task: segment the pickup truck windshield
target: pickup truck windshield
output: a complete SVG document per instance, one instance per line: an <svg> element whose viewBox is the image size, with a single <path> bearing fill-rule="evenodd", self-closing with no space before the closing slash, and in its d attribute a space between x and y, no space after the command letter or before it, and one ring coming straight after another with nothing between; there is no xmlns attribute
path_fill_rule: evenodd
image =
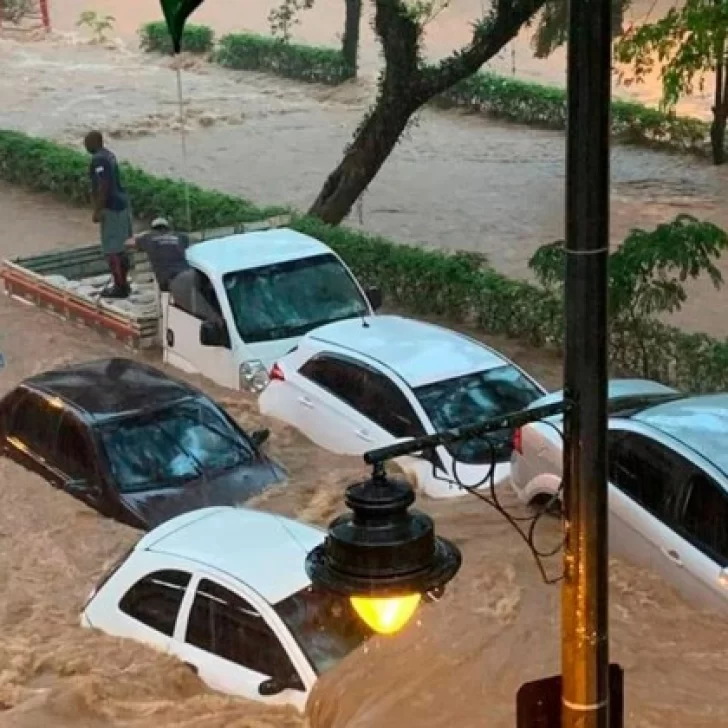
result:
<svg viewBox="0 0 728 728"><path fill-rule="evenodd" d="M223 279L236 327L242 339L247 343L270 341L300 336L315 328L335 321L369 315L370 309L355 281L335 255L330 253L226 274Z"/></svg>
<svg viewBox="0 0 728 728"><path fill-rule="evenodd" d="M157 488L178 487L181 482L211 476L219 472L250 463L254 458L254 451L243 435L238 432L203 398L181 402L157 411L121 420L100 428L99 434L114 478L121 493L134 493Z"/></svg>

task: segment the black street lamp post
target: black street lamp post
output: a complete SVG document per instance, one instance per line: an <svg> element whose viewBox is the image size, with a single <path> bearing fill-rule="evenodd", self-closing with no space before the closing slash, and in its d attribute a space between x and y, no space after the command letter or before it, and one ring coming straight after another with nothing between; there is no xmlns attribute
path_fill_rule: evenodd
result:
<svg viewBox="0 0 728 728"><path fill-rule="evenodd" d="M567 82L568 100L566 194L566 276L565 295L566 317L565 394L575 405L564 416L564 576L562 598L562 728L606 728L609 724L608 584L608 516L606 451L607 429L607 269L609 249L609 166L611 122L611 0L570 0Z"/></svg>

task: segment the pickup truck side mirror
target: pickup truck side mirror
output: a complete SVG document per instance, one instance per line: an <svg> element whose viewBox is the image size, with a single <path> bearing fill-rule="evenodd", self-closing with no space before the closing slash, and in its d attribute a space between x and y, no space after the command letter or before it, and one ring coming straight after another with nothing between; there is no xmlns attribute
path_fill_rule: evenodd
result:
<svg viewBox="0 0 728 728"><path fill-rule="evenodd" d="M373 310L376 311L382 307L383 301L383 296L382 292L379 287L374 286L366 289L365 293L368 299Z"/></svg>
<svg viewBox="0 0 728 728"><path fill-rule="evenodd" d="M200 329L200 343L204 346L230 348L230 340L226 325L223 321L217 321L209 320L202 323Z"/></svg>

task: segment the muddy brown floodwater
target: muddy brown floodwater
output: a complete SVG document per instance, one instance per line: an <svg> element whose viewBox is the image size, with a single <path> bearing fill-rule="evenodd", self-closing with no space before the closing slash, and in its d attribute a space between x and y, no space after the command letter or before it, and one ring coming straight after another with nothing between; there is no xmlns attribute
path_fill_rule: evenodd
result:
<svg viewBox="0 0 728 728"><path fill-rule="evenodd" d="M262 204L290 203L303 210L310 203L372 100L368 80L333 89L294 83L261 74L230 72L191 59L183 77L189 117L188 162L184 165L177 123L176 84L168 60L141 56L125 48L113 51L62 38L43 43L21 43L0 39L0 98L0 128L12 127L77 145L90 125L103 129L117 154L157 175L184 176L204 186L237 194ZM527 261L538 246L563 235L564 134L498 123L471 115L444 113L427 109L403 139L363 197L361 209L353 212L351 224L401 241L446 248L477 250L486 254L496 269L515 277L529 277ZM616 246L633 227L651 228L686 212L728 228L728 205L724 193L728 171L691 158L616 145L612 155L611 241ZM723 337L728 335L728 318L722 315L723 294L706 279L688 283L688 303L670 321L685 328ZM728 275L728 261L719 266Z"/></svg>
<svg viewBox="0 0 728 728"><path fill-rule="evenodd" d="M78 627L78 613L88 592L109 561L134 542L136 532L105 519L10 462L0 461L3 502L0 517L0 722L1 728L173 728L303 728L299 715L211 693L181 664L134 643L92 634ZM418 504L436 518L438 531L458 542L464 554L464 567L442 602L423 609L417 622L395 639L377 640L345 661L321 682L311 701L309 728L393 728L408 725L424 728L499 728L514 725L514 695L520 683L558 670L559 590L542 584L527 549L500 517L474 498L437 504L421 499ZM724 619L695 611L653 575L616 561L610 565L612 656L626 668L627 725L633 728L705 728L728 724L724 694L728 671L728 625ZM290 483L254 505L323 524L341 509L344 485L366 474L358 461L326 455L287 428L261 420L252 401L198 382L249 428L265 423L273 428L272 451L291 469ZM0 373L0 395L25 376L60 364L122 352L115 344L0 296L0 348L8 364ZM0 257L68 245L93 235L87 211L63 207L53 201L0 186ZM489 339L550 386L558 386L561 365L553 356L506 341ZM544 549L559 541L555 523L546 523L538 543ZM558 563L549 563L551 574L557 573ZM517 509L506 494L503 502Z"/></svg>
<svg viewBox="0 0 728 728"><path fill-rule="evenodd" d="M261 75L229 73L190 61L185 79L191 128L189 169L182 170L175 125L174 80L167 61L139 57L129 48L136 25L159 14L152 1L97 0L93 9L115 13L126 44L111 50L78 44L70 37L34 44L0 40L0 125L73 142L91 125L106 130L117 153L157 174L187 174L193 180L266 203L287 201L303 206L309 201L371 100L369 80L335 89L308 88ZM180 664L138 645L80 630L77 613L96 578L138 535L102 518L16 466L0 460L0 728L303 728L301 716L212 693ZM515 691L522 682L559 670L559 590L542 584L528 551L503 519L477 501L466 498L454 503L418 502L436 518L438 530L462 546L465 566L442 601L422 610L417 622L396 638L374 641L323 679L312 700L308 728L468 728L513 726ZM536 246L562 234L563 135L427 111L393 156L364 199L363 226L396 239L487 252L496 268L513 275L526 275L525 262ZM728 726L725 686L728 678L727 620L695 610L652 574L615 561L610 565L612 657L626 668L627 726L641 728ZM690 159L620 148L614 151L613 219L615 242L633 225L651 226L684 210L728 226L728 208L723 195L725 173ZM263 423L273 428L272 451L290 468L290 483L256 505L323 525L342 508L343 488L366 473L358 461L327 455L287 428L260 419L253 401L197 382L218 399L249 429ZM0 296L0 347L7 364L0 372L0 396L22 378L52 366L122 352L115 344ZM88 212L0 185L0 258L85 243L96 236ZM677 322L686 327L724 335L728 329L719 297L702 283L691 286L691 301ZM243 26L263 30L268 5L206 4L198 19L226 29ZM434 55L458 43L475 7L472 0L451 5L430 28L428 39ZM506 340L487 338L549 386L559 386L560 362L551 355ZM303 38L330 42L340 25L341 3L322 0L298 31ZM515 51L526 76L551 80L564 76L559 57L544 66L528 60L523 37ZM51 2L58 27L70 30L85 1ZM538 543L544 548L558 542L556 523L545 523ZM365 61L373 66L374 48L365 44Z"/></svg>

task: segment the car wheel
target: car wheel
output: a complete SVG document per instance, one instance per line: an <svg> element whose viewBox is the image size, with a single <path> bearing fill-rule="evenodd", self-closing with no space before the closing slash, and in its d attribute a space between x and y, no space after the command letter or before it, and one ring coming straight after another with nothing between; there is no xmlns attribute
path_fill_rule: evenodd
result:
<svg viewBox="0 0 728 728"><path fill-rule="evenodd" d="M537 513L545 510L546 514L553 517L561 518L562 514L562 504L560 499L555 499L550 495L546 493L539 493L530 500L529 504L530 508Z"/></svg>

